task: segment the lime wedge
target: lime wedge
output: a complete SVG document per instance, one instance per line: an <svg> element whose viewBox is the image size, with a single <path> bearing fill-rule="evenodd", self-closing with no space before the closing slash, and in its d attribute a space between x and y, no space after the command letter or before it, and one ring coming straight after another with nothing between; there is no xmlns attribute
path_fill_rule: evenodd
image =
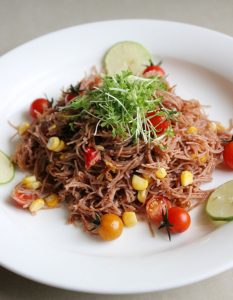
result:
<svg viewBox="0 0 233 300"><path fill-rule="evenodd" d="M104 66L108 74L112 75L120 72L124 70L131 70L134 75L140 74L146 67L149 63L150 65L151 55L145 47L140 44L136 42L130 41L124 41L115 44L109 49L105 55L104 60Z"/></svg>
<svg viewBox="0 0 233 300"><path fill-rule="evenodd" d="M221 221L229 221L233 220L233 180L227 182L220 186L209 196L206 207L206 211L209 216L214 220Z"/></svg>
<svg viewBox="0 0 233 300"><path fill-rule="evenodd" d="M14 172L14 167L8 156L1 151L0 152L0 184L4 184L9 182L14 178L15 170Z"/></svg>

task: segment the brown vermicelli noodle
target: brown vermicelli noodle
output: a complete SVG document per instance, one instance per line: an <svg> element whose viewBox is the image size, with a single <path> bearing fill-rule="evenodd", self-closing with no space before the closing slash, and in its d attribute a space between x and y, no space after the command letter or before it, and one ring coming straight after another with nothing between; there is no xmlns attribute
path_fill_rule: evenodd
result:
<svg viewBox="0 0 233 300"><path fill-rule="evenodd" d="M113 137L110 129L99 127L96 132L97 119L88 115L83 116L73 121L71 129L70 120L65 113L61 112L58 108L67 104L66 94L64 93L56 106L49 109L37 119L33 121L28 131L21 137L12 160L22 169L34 174L42 184L39 192L44 195L53 193L57 193L67 206L69 213L69 222L81 220L86 230L91 229L93 220L105 213L113 213L121 216L123 211L135 211L143 214L146 206L137 200L137 192L132 187L131 181L133 173L140 174L149 179L148 198L154 194L164 195L170 199L174 205L189 209L205 200L210 192L200 190L200 185L211 180L213 170L222 160L223 140L229 138L229 134L226 130L218 131L203 111L199 102L195 100L186 101L177 96L172 88L167 91L158 91L158 95L163 97L163 105L167 108L175 108L181 113L177 122L172 122L174 137L166 136L159 142L147 144L142 140L135 144L132 139L122 140ZM101 159L89 169L85 168L84 154L87 146L97 150ZM57 136L65 142L66 146L62 152L51 152L46 147L48 139L53 136ZM190 170L194 177L193 183L185 187L181 186L180 175L183 170ZM90 88L101 83L99 76L93 76L82 82L82 88ZM162 167L167 170L167 176L162 181L155 176L155 170ZM199 130L194 134L187 133L187 128L193 126Z"/></svg>

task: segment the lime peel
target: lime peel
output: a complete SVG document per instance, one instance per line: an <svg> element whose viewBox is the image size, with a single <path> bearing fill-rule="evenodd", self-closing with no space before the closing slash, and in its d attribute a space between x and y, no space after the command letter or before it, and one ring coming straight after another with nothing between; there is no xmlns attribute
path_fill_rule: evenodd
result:
<svg viewBox="0 0 233 300"><path fill-rule="evenodd" d="M206 207L206 211L209 216L214 220L219 221L232 221L233 219L233 180L230 181L225 183L218 187L209 197L207 201Z"/></svg>
<svg viewBox="0 0 233 300"><path fill-rule="evenodd" d="M115 44L108 50L104 57L104 66L108 74L112 75L120 72L126 70L130 70L133 74L137 75L141 74L146 67L152 59L151 55L145 47L139 43L132 41L123 41Z"/></svg>
<svg viewBox="0 0 233 300"><path fill-rule="evenodd" d="M0 151L0 184L4 184L10 182L14 177L15 173L14 166L11 161L10 159L4 152Z"/></svg>

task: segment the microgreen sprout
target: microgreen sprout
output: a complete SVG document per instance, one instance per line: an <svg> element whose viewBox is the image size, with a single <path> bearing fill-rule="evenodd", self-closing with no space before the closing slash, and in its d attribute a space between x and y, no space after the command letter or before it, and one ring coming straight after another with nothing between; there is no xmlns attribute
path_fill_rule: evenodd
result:
<svg viewBox="0 0 233 300"><path fill-rule="evenodd" d="M122 73L111 75L102 75L102 86L96 87L85 94L77 97L63 109L70 111L75 110L75 113L81 114L86 113L98 119L95 131L95 135L99 127L104 127L111 128L113 136L121 136L123 139L132 138L138 141L139 138L143 138L144 142L148 143L155 139L160 138L157 134L156 129L152 124L147 116L147 112L152 111L158 111L158 113L162 113L166 118L170 118L177 113L175 110L169 110L162 105L162 97L157 97L155 92L166 90L166 85L164 81L161 77L157 77L145 78L133 75L130 71L123 71ZM165 135L172 135L172 128L168 128Z"/></svg>

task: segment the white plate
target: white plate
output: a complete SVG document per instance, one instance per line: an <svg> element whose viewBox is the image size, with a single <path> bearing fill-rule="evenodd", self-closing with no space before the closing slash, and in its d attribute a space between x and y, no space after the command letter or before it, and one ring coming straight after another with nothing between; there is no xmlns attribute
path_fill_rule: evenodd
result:
<svg viewBox="0 0 233 300"><path fill-rule="evenodd" d="M85 235L82 230L66 223L66 211L61 209L42 211L35 217L12 206L9 200L10 191L23 174L17 173L15 180L8 185L0 186L0 263L7 268L28 278L51 285L73 290L103 293L136 293L162 290L187 284L212 276L233 266L233 222L218 227L209 221L201 206L192 212L192 225L190 231L173 237L172 242L168 241L166 235L160 233L152 239L146 224L141 223L132 229L125 229L121 238L113 242L102 242ZM211 118L221 121L226 125L233 114L233 91L232 87L233 75L232 55L233 51L233 39L225 35L194 26L171 22L147 20L124 20L89 24L66 29L44 36L26 44L8 53L0 59L0 110L1 114L0 125L1 131L0 148L7 153L13 152L13 146L9 139L15 131L7 124L8 120L16 124L25 118L25 112L33 99L46 93L49 97L58 95L61 88L77 81L94 65L99 64L104 53L114 42L125 40L133 40L141 43L152 52L155 58L163 57L163 66L168 73L170 82L177 84L177 93L186 98L198 98L204 104L211 105L207 110ZM213 182L207 186L212 187L233 178L233 173L224 169L215 171Z"/></svg>

